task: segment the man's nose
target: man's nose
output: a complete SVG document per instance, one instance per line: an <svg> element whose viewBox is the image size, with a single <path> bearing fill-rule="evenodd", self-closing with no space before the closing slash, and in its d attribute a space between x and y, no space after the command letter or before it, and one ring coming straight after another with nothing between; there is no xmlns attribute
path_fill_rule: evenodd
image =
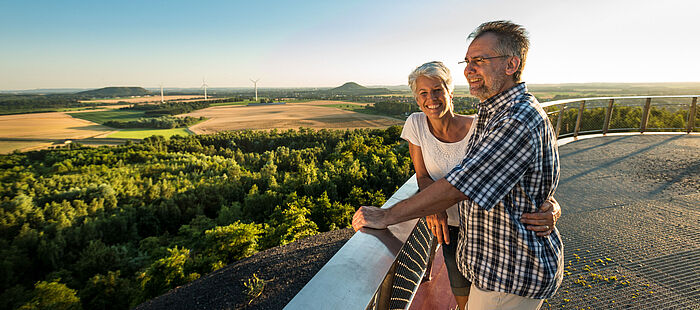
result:
<svg viewBox="0 0 700 310"><path fill-rule="evenodd" d="M467 64L464 70L465 75L465 77L467 73L471 73L475 72L475 68L473 64L471 62Z"/></svg>

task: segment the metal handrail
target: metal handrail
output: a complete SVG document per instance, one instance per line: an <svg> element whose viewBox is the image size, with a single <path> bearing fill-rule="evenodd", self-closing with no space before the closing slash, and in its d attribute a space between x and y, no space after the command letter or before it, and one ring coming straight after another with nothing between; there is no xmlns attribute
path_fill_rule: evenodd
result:
<svg viewBox="0 0 700 310"><path fill-rule="evenodd" d="M364 310L370 307L388 305L388 293L381 294L382 287L386 288L387 284L386 278L393 276L392 268L403 246L409 238L419 220L411 220L391 226L384 230L368 229L364 228L357 232L353 236L322 268L285 307L285 309L351 309ZM419 191L415 174L397 190L386 202L381 208L388 208L403 200L409 198Z"/></svg>
<svg viewBox="0 0 700 310"><path fill-rule="evenodd" d="M572 136L574 140L578 139L579 134L583 134L602 133L604 136L613 131L635 131L635 129L641 133L648 132L654 130L685 130L687 134L693 132L696 128L695 124L697 105L697 100L700 95L674 95L672 96L626 96L604 97L596 97L565 99L541 103L542 108L560 107L557 111L546 113L549 115L558 114L555 127L555 131L558 138ZM648 128L648 124L652 105L652 100L661 98L692 98L692 101L688 107L688 112L685 128ZM617 100L626 100L628 99L645 99L639 128L610 128L610 124L615 102ZM586 104L595 101L602 101L607 99L608 101L602 127L599 129L593 130L581 131L581 123ZM572 133L561 135L561 127L563 119L563 112L569 109L577 109L578 111L574 130ZM580 107L575 108L566 106L567 104L580 102Z"/></svg>
<svg viewBox="0 0 700 310"><path fill-rule="evenodd" d="M386 230L362 229L356 233L306 285L286 306L285 309L388 309L397 258L403 250L406 242L416 231L421 222L416 219L390 226ZM563 112L571 108L566 104L579 102L575 131L571 134L574 140L581 134L601 133L605 135L611 132L639 130L639 134L654 129L684 129L688 133L694 132L697 106L697 99L700 95L679 95L677 96L641 96L601 97L566 99L542 103L542 108L560 107L557 111L547 112L548 115L558 114L556 128L557 137L563 137L560 133ZM689 110L686 128L647 128L648 120L652 102L656 98L693 98ZM609 128L615 101L623 99L646 99L640 128ZM608 100L603 127L599 130L580 131L581 121L586 102ZM389 198L382 208L388 208L414 195L418 190L415 174Z"/></svg>

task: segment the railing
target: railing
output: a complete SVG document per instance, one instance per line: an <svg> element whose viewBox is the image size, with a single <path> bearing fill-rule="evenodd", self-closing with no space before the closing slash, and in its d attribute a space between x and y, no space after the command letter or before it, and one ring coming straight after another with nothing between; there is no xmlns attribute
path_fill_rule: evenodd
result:
<svg viewBox="0 0 700 310"><path fill-rule="evenodd" d="M579 135L599 133L605 135L614 132L636 132L643 133L652 131L663 132L673 131L690 133L700 126L697 113L697 100L700 95L680 95L676 96L639 96L617 97L600 97L569 99L546 102L541 105L547 110L559 138L572 137L576 140Z"/></svg>
<svg viewBox="0 0 700 310"><path fill-rule="evenodd" d="M392 225L386 230L363 229L357 232L287 305L284 309L405 309L409 307L412 299L432 259L435 249L432 236L422 219ZM697 111L697 99L700 95L684 95L680 96L652 96L604 97L569 99L542 103L554 126L559 138L577 139L582 134L606 134L614 132L629 132L672 131L690 133L700 127ZM388 208L413 195L419 190L414 176L389 198L382 208Z"/></svg>

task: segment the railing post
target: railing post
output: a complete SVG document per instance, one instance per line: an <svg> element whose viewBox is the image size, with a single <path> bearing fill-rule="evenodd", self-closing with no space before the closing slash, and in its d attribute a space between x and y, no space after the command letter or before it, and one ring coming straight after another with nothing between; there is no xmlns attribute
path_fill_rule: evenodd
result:
<svg viewBox="0 0 700 310"><path fill-rule="evenodd" d="M642 117L641 122L640 133L644 133L646 130L650 110L651 98L647 98L644 108Z"/></svg>
<svg viewBox="0 0 700 310"><path fill-rule="evenodd" d="M614 99L610 99L609 102L608 108L606 112L604 124L603 129L603 135L606 135L609 129L609 125L611 118L612 108L613 110Z"/></svg>
<svg viewBox="0 0 700 310"><path fill-rule="evenodd" d="M432 270L432 266L437 249L437 238L433 238L433 242L431 243L431 247L429 251L429 259L426 267L426 271L422 281L430 281L431 279Z"/></svg>
<svg viewBox="0 0 700 310"><path fill-rule="evenodd" d="M381 285L379 289L376 303L376 307L373 309L380 310L387 310L390 308L390 304L392 292L392 289L394 281L394 276L396 272L396 267L397 263L395 261L394 263L388 272Z"/></svg>
<svg viewBox="0 0 700 310"><path fill-rule="evenodd" d="M693 98L688 115L687 129L687 133L691 133L694 130L695 124L696 113L697 97L693 97Z"/></svg>
<svg viewBox="0 0 700 310"><path fill-rule="evenodd" d="M585 101L584 99L581 103L579 110L577 119L574 132L574 139L577 139L578 134L580 127L581 120L582 118L582 114L585 107Z"/></svg>
<svg viewBox="0 0 700 310"><path fill-rule="evenodd" d="M564 106L561 108L560 108L558 117L557 121L556 130L556 137L558 138L560 134L561 125L563 117L563 113L564 113L566 109L566 105L562 105Z"/></svg>

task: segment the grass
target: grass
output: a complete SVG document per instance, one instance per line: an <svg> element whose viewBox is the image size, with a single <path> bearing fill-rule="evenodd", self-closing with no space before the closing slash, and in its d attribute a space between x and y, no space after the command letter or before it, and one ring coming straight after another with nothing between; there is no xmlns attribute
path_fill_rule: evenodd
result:
<svg viewBox="0 0 700 310"><path fill-rule="evenodd" d="M245 101L232 102L214 103L213 103L209 105L213 107L220 106L239 105L246 105L252 102L256 102L253 100L243 100Z"/></svg>
<svg viewBox="0 0 700 310"><path fill-rule="evenodd" d="M364 105L352 104L348 104L339 103L335 104L326 104L321 106L328 107L339 108L339 109L351 111L362 110L364 110L366 106Z"/></svg>
<svg viewBox="0 0 700 310"><path fill-rule="evenodd" d="M103 124L108 121L114 120L115 121L135 121L144 116L144 111L136 111L120 110L114 109L113 110L90 112L80 113L67 113L75 118L79 118L101 124Z"/></svg>
<svg viewBox="0 0 700 310"><path fill-rule="evenodd" d="M265 285L269 280L259 279L254 272L253 276L243 283L246 288L246 294L248 298L248 305L256 298L261 295L264 289Z"/></svg>
<svg viewBox="0 0 700 310"><path fill-rule="evenodd" d="M115 133L108 135L107 138L118 138L139 139L143 139L150 136L156 135L160 135L168 138L175 135L186 136L191 135L191 132L185 128L163 129L137 129L123 129Z"/></svg>
<svg viewBox="0 0 700 310"><path fill-rule="evenodd" d="M283 100L283 102L290 103L303 103L307 102L316 101L313 99L290 99L286 100Z"/></svg>
<svg viewBox="0 0 700 310"><path fill-rule="evenodd" d="M7 154L11 153L15 150L19 150L31 147L34 147L42 145L51 145L51 142L31 141L0 141L0 154Z"/></svg>

